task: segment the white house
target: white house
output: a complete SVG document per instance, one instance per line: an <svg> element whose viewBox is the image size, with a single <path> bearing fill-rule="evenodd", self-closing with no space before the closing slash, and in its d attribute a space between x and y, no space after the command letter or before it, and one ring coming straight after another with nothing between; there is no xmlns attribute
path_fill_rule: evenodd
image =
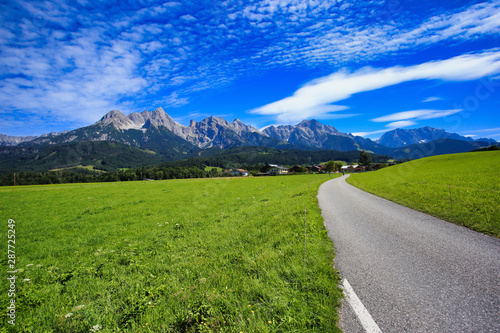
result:
<svg viewBox="0 0 500 333"><path fill-rule="evenodd" d="M354 169L358 168L359 165L346 165L342 166L342 171L347 171L349 169Z"/></svg>
<svg viewBox="0 0 500 333"><path fill-rule="evenodd" d="M272 175L279 175L288 174L288 168L276 165L270 165L273 167L269 170L269 174Z"/></svg>
<svg viewBox="0 0 500 333"><path fill-rule="evenodd" d="M249 171L242 169L237 169L232 171L232 175L236 176L240 176L247 177L249 175Z"/></svg>
<svg viewBox="0 0 500 333"><path fill-rule="evenodd" d="M344 165L346 166L342 166L342 172L360 172L365 170L365 168L364 166L354 165Z"/></svg>

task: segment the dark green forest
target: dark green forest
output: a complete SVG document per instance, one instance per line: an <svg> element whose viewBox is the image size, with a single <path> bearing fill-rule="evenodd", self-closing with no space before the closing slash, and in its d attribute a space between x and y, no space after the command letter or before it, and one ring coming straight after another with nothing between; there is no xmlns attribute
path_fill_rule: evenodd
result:
<svg viewBox="0 0 500 333"><path fill-rule="evenodd" d="M0 186L21 185L125 181L198 178L231 176L230 169L242 168L251 171L254 175L264 170L265 165L272 163L290 167L297 165L305 166L318 164L332 160L337 160L353 163L358 161L360 157L360 151L342 152L328 150L316 151L288 150L281 150L265 147L237 147L224 150L213 148L203 152L204 156L194 157L179 161L159 163L154 154L145 152L138 149L110 142L89 142L88 145L68 145L66 150L59 149L56 154L51 148L40 152L31 152L24 169L19 170L11 165L11 169L0 177ZM118 168L123 159L137 156L136 162L138 166L123 169ZM30 161L33 161L35 153L39 153L37 159L42 159L46 161L30 171ZM64 163L68 161L72 161L73 167L50 171L46 170ZM386 163L389 157L380 155L371 155L374 163ZM143 165L144 154L148 154L149 161L158 163L147 166ZM218 167L224 171L218 171L217 169L205 170L207 166ZM93 165L93 170L83 168L82 165ZM23 148L10 149L12 153ZM47 169L41 171L35 170L42 167ZM76 160L71 160L74 152Z"/></svg>

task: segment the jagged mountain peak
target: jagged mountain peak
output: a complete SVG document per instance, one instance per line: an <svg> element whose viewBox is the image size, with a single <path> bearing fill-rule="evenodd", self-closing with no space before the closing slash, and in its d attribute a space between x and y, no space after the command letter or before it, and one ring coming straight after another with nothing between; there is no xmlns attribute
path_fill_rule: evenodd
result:
<svg viewBox="0 0 500 333"><path fill-rule="evenodd" d="M263 132L271 137L279 138L279 140L294 144L307 146L322 147L324 143L328 140L330 136L337 136L348 137L348 135L337 131L333 126L325 125L314 119L304 120L295 126L291 125L286 125L270 126L264 129Z"/></svg>
<svg viewBox="0 0 500 333"><path fill-rule="evenodd" d="M378 141L378 143L391 148L396 148L408 145L429 142L441 139L452 139L470 142L475 140L470 138L464 137L455 133L449 133L442 129L426 126L421 128L409 129L404 129L398 128L384 133Z"/></svg>
<svg viewBox="0 0 500 333"><path fill-rule="evenodd" d="M338 135L340 132L334 127L330 125L325 125L318 121L314 119L310 119L312 120L304 120L297 125L296 126L296 127L310 130L318 132L322 132L333 135Z"/></svg>
<svg viewBox="0 0 500 333"><path fill-rule="evenodd" d="M299 127L312 126L324 126L323 124L318 121L314 119L308 119L306 120L302 120L299 124L295 125Z"/></svg>
<svg viewBox="0 0 500 333"><path fill-rule="evenodd" d="M166 113L162 107L159 107L157 108L152 112L157 113Z"/></svg>
<svg viewBox="0 0 500 333"><path fill-rule="evenodd" d="M134 122L128 117L124 115L121 111L117 110L112 110L102 117L97 123L97 124L105 126L112 125L116 128L121 129L134 127Z"/></svg>
<svg viewBox="0 0 500 333"><path fill-rule="evenodd" d="M224 119L220 117L211 116L209 117L208 117L199 122L200 123L221 124L226 125L230 123Z"/></svg>
<svg viewBox="0 0 500 333"><path fill-rule="evenodd" d="M105 114L100 120L100 121L104 121L109 119L122 118L126 117L121 111L117 110L112 110Z"/></svg>
<svg viewBox="0 0 500 333"><path fill-rule="evenodd" d="M0 146L15 146L21 143L28 142L36 139L38 137L34 136L12 136L1 134L0 135Z"/></svg>

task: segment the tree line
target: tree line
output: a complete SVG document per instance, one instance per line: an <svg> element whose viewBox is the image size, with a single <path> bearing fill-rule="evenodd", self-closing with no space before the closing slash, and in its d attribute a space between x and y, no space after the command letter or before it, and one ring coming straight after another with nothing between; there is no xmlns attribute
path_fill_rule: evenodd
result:
<svg viewBox="0 0 500 333"><path fill-rule="evenodd" d="M150 180L178 179L195 178L202 178L220 176L219 174L214 174L218 171L206 171L196 167L185 168L177 167L169 168L165 167L143 168L104 172L100 172L77 168L69 170L38 172L21 172L17 173L11 172L0 177L0 186L27 185L59 184L64 183L112 182L123 181Z"/></svg>
<svg viewBox="0 0 500 333"><path fill-rule="evenodd" d="M229 170L239 168L247 170L254 175L265 172L266 164L255 151L251 152L236 151L232 156L234 161L226 156L214 156L202 158L194 158L186 160L166 163L151 167L142 167L126 169L105 171L99 170L91 170L77 167L55 171L33 172L34 171L13 172L0 176L0 186L54 184L71 183L106 182L179 179L198 178L225 177L233 176ZM304 163L281 163L285 162L299 162L294 155L286 151L277 153L271 150L277 161L273 163L290 166L303 165L295 168L296 173L307 172ZM309 158L304 159L312 164L319 164L318 160L327 157L331 157L331 151L329 156L322 152L309 152ZM360 153L357 151L357 159L361 164L370 166L372 162L372 156L364 151ZM331 160L326 165L326 172L340 171L342 164ZM354 158L353 152L342 153L342 157ZM256 165L248 163L257 161ZM205 168L210 166L218 168ZM300 162L304 162L303 158Z"/></svg>

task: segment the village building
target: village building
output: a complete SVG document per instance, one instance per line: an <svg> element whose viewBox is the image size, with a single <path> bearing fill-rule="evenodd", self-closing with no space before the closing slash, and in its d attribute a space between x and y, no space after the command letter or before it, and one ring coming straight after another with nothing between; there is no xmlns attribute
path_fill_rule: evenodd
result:
<svg viewBox="0 0 500 333"><path fill-rule="evenodd" d="M311 166L308 166L307 168L309 172L314 172L318 173L320 172L324 172L325 166L323 165L315 165Z"/></svg>
<svg viewBox="0 0 500 333"><path fill-rule="evenodd" d="M276 167L272 167L269 171L269 174L272 175L281 175L288 174L288 168L280 166L274 166Z"/></svg>
<svg viewBox="0 0 500 333"><path fill-rule="evenodd" d="M232 175L235 176L241 176L245 177L249 176L249 171L242 169L236 169L232 171Z"/></svg>
<svg viewBox="0 0 500 333"><path fill-rule="evenodd" d="M365 171L365 166L360 166L356 164L357 165L348 165L342 166L342 172L347 172L351 173L356 172L360 172Z"/></svg>
<svg viewBox="0 0 500 333"><path fill-rule="evenodd" d="M298 165L295 166L289 169L289 172L297 173L306 172L307 170L306 168Z"/></svg>

